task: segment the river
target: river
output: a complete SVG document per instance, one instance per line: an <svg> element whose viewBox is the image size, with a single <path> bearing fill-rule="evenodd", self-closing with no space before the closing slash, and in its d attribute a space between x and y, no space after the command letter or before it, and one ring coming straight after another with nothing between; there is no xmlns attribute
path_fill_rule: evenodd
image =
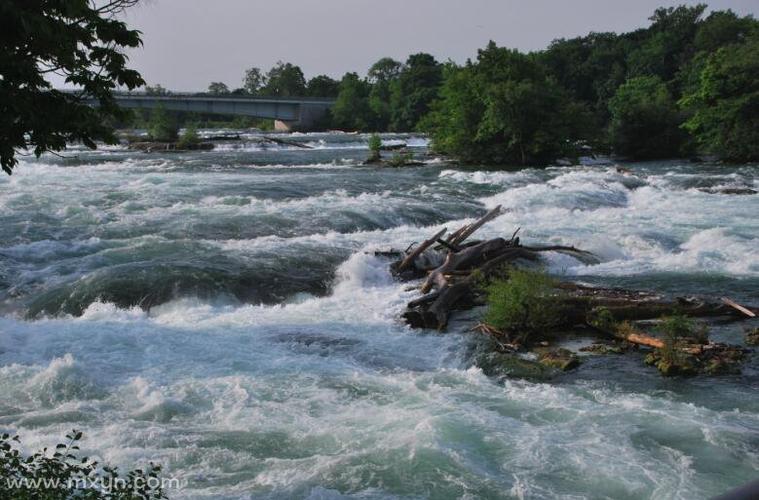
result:
<svg viewBox="0 0 759 500"><path fill-rule="evenodd" d="M675 294L705 293L755 304L759 298L759 196L711 194L700 188L744 186L759 190L759 167L677 161L621 164L587 160L580 165L519 170L460 169L432 159L423 167L398 169L363 166L367 137L347 134L311 134L292 137L315 147L309 150L246 141L223 143L214 152L147 154L109 146L93 152L74 147L62 157L23 158L13 176L0 179L0 428L19 432L27 451L52 445L73 427L84 431L83 453L128 469L149 460L163 464L165 476L181 477L186 486L168 495L179 498L705 498L759 477L759 362L752 356L739 376L666 378L642 364L640 355L590 357L576 370L546 382L488 377L474 364L467 321L454 322L448 333L411 331L397 316L415 292L390 277L385 260L367 251L404 247L445 227L453 229L501 203L506 213L482 229L482 236L509 236L520 226L523 241L574 245L600 255L601 263L590 267L567 256L548 254L546 264L553 273L586 283L640 288ZM713 337L741 345L745 323L714 326ZM421 156L428 142L421 136L384 135L385 143L406 142Z"/></svg>

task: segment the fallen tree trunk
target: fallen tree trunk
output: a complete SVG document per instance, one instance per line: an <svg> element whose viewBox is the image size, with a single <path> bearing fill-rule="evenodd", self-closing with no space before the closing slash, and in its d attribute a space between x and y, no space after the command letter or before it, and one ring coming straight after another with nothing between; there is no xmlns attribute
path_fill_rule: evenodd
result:
<svg viewBox="0 0 759 500"><path fill-rule="evenodd" d="M733 301L726 297L722 297L721 299L723 303L731 307L740 312L746 316L750 318L755 318L756 314L752 311L745 307Z"/></svg>
<svg viewBox="0 0 759 500"><path fill-rule="evenodd" d="M448 230L444 228L430 238L419 245L400 262L396 269L397 272L401 272L411 267L417 257L430 247Z"/></svg>
<svg viewBox="0 0 759 500"><path fill-rule="evenodd" d="M475 222L459 229L447 242L448 243L457 246L461 245L464 241L486 223L497 217L501 214L501 205L499 205L487 213L481 218Z"/></svg>

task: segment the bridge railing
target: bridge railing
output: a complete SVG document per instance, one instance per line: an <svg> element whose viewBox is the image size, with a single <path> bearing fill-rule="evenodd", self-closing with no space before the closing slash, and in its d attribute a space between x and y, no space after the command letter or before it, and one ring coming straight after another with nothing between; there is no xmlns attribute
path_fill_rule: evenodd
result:
<svg viewBox="0 0 759 500"><path fill-rule="evenodd" d="M292 102L304 102L325 103L330 104L335 102L336 98L324 97L298 96L273 96L242 94L215 94L200 92L169 92L165 94L159 94L133 91L131 92L114 92L113 95L117 97L137 97L160 98L176 98L180 99L185 98L225 99L236 100L258 100Z"/></svg>

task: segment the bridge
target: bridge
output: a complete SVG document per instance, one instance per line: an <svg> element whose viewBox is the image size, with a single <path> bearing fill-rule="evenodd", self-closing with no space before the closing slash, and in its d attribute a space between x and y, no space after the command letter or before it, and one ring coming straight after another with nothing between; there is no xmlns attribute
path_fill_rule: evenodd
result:
<svg viewBox="0 0 759 500"><path fill-rule="evenodd" d="M310 130L334 103L334 99L289 97L288 98L227 95L208 95L186 94L152 95L137 93L122 93L113 95L121 108L140 109L150 109L163 108L164 110L227 115L239 115L274 120L276 131ZM97 105L97 101L84 99L88 104Z"/></svg>

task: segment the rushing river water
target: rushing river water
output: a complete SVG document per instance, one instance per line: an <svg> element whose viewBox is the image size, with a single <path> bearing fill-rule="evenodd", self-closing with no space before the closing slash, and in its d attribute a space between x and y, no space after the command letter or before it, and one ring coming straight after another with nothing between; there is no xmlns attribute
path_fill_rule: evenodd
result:
<svg viewBox="0 0 759 500"><path fill-rule="evenodd" d="M317 134L295 137L316 147L308 150L248 142L223 144L216 151L188 154L142 154L118 148L70 151L67 158L24 159L12 177L0 180L0 428L18 432L28 450L50 445L72 428L84 430L83 452L127 468L151 460L164 464L164 474L188 481L173 497L246 498L706 498L759 476L759 361L751 357L740 376L664 380L636 356L588 357L580 368L546 383L487 377L472 361L470 323L456 321L447 334L409 330L397 316L414 292L389 277L386 261L365 252L375 249L404 248L446 226L451 229L501 203L507 212L484 228L481 236L510 235L519 226L524 241L570 244L598 253L603 262L589 267L566 256L548 255L550 270L587 283L636 287L670 293L727 295L750 304L759 300L759 196L709 194L699 188L759 187L759 167L680 163L624 164L633 174L620 173L610 162L517 171L458 169L433 160L423 167L391 169L364 166L366 136ZM743 323L714 327L714 337L743 344ZM407 141L422 156L426 142L422 137L385 136L385 141Z"/></svg>

